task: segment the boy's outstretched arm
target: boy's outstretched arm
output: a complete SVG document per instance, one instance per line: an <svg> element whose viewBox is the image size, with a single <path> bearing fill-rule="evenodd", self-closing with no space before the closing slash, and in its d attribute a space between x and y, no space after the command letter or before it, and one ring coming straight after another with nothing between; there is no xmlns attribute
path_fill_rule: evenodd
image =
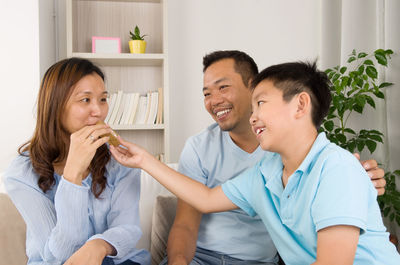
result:
<svg viewBox="0 0 400 265"><path fill-rule="evenodd" d="M359 227L342 225L338 225L325 228L318 231L317 236L317 260L311 265L325 265L323 264L336 265L334 264L340 265L353 264L357 247L360 231Z"/></svg>
<svg viewBox="0 0 400 265"><path fill-rule="evenodd" d="M225 211L235 209L239 208L228 199L222 190L221 185L211 189L204 185L172 169L159 161L144 149L136 145L123 140L120 136L118 139L125 148L110 146L110 150L114 158L123 165L129 167L140 168L144 170L152 176L161 184L181 199L185 201L194 207L199 211L204 213Z"/></svg>

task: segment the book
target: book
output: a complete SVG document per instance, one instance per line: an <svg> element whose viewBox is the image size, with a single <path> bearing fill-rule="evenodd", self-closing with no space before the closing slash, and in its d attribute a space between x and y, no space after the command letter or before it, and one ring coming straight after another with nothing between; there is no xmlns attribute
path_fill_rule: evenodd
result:
<svg viewBox="0 0 400 265"><path fill-rule="evenodd" d="M118 111L113 124L116 125L120 124L120 122L125 106L127 98L126 93L123 93L122 96L119 107L118 106Z"/></svg>
<svg viewBox="0 0 400 265"><path fill-rule="evenodd" d="M128 93L124 95L125 99L125 102L123 112L121 118L119 122L120 125L124 125L128 124L128 119L130 115L130 111L132 104L131 100L132 100L133 93Z"/></svg>
<svg viewBox="0 0 400 265"><path fill-rule="evenodd" d="M134 93L133 96L133 104L130 111L131 112L129 117L128 124L133 125L134 123L135 118L137 113L139 101L140 95L139 93Z"/></svg>
<svg viewBox="0 0 400 265"><path fill-rule="evenodd" d="M151 103L152 99L151 96L151 92L147 92L147 99L146 112L144 122L144 124L147 124L147 122L150 112Z"/></svg>
<svg viewBox="0 0 400 265"><path fill-rule="evenodd" d="M140 96L139 101L138 109L137 112L137 116L135 119L134 124L143 124L145 123L145 119L147 107L147 96Z"/></svg>
<svg viewBox="0 0 400 265"><path fill-rule="evenodd" d="M108 101L109 107L108 113L105 119L105 123L108 123L109 120L113 109L114 107L117 96L117 93L111 93Z"/></svg>
<svg viewBox="0 0 400 265"><path fill-rule="evenodd" d="M157 113L156 124L163 124L163 89L164 88L160 87L158 89L158 104Z"/></svg>
<svg viewBox="0 0 400 265"><path fill-rule="evenodd" d="M158 103L158 92L151 92L151 103L149 115L147 120L147 124L155 124L156 120L157 111Z"/></svg>
<svg viewBox="0 0 400 265"><path fill-rule="evenodd" d="M155 156L157 160L158 160L163 163L165 162L164 159L165 161L164 157L164 153L160 153Z"/></svg>
<svg viewBox="0 0 400 265"><path fill-rule="evenodd" d="M114 124L116 119L121 102L122 97L123 93L122 89L117 92L115 104L112 110L112 113L109 120L108 119L108 124Z"/></svg>

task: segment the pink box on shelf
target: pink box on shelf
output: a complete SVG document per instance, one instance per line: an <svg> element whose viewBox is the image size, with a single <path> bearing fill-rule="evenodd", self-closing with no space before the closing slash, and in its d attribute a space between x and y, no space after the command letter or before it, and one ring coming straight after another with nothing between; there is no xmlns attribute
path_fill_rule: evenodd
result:
<svg viewBox="0 0 400 265"><path fill-rule="evenodd" d="M92 36L92 53L121 53L121 43L120 38L114 37L106 37Z"/></svg>

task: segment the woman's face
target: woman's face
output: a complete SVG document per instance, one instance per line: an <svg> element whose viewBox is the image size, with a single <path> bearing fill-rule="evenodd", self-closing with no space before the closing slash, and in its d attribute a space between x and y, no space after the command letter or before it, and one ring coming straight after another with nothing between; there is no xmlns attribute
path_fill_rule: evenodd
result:
<svg viewBox="0 0 400 265"><path fill-rule="evenodd" d="M66 104L66 106L62 115L62 126L71 134L79 130L85 126L96 124L99 120L104 120L108 112L108 105L107 101L108 93L105 89L104 83L101 77L95 73L84 76L74 87L71 95Z"/></svg>

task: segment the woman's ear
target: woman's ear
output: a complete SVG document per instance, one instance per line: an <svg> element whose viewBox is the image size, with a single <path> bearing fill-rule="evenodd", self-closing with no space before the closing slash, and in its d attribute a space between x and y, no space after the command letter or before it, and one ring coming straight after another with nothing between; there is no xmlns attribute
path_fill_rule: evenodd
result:
<svg viewBox="0 0 400 265"><path fill-rule="evenodd" d="M311 100L310 95L306 92L303 91L297 95L297 110L295 116L296 118L300 118L309 113L310 113L311 109Z"/></svg>

